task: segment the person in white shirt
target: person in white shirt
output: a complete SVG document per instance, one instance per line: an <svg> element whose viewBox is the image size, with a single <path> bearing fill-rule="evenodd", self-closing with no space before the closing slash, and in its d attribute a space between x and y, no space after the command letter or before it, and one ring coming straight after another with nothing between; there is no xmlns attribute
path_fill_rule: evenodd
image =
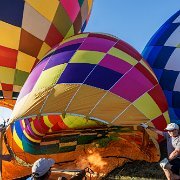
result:
<svg viewBox="0 0 180 180"><path fill-rule="evenodd" d="M160 165L164 172L168 180L180 180L180 140L179 127L177 124L173 123L168 124L166 128L164 129L168 132L164 132L152 127L150 127L146 124L141 123L140 126L146 129L147 128L163 136L164 136L167 141L167 149L168 157L163 159L160 163Z"/></svg>

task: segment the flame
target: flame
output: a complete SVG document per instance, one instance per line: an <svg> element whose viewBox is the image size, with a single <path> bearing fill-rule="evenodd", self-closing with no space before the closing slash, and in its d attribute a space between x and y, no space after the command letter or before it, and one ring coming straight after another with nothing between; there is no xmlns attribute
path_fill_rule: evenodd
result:
<svg viewBox="0 0 180 180"><path fill-rule="evenodd" d="M106 167L107 163L108 162L103 161L102 158L99 153L95 153L90 155L87 157L87 159L91 165L96 167L100 169L103 169L105 165Z"/></svg>
<svg viewBox="0 0 180 180"><path fill-rule="evenodd" d="M82 155L77 163L79 167L83 169L87 167L93 168L91 169L93 170L102 170L107 164L107 162L103 160L100 154L96 152L91 151L86 157L82 157Z"/></svg>

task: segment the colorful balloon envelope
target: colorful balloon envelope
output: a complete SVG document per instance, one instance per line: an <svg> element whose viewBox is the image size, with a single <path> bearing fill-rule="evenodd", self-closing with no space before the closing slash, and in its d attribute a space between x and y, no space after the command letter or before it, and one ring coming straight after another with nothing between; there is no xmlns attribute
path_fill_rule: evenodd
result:
<svg viewBox="0 0 180 180"><path fill-rule="evenodd" d="M157 77L166 97L168 102L170 118L172 122L176 122L176 123L180 124L180 69L180 59L179 61L180 53L180 11L178 11L164 23L154 35L148 43L145 48L142 54L143 56L147 61L153 69Z"/></svg>
<svg viewBox="0 0 180 180"><path fill-rule="evenodd" d="M19 92L28 76L31 71L35 65L52 47L60 42L65 38L83 31L87 23L91 10L93 0L80 0L82 1L74 0L30 0L5 0L0 3L0 35L1 33L0 42L0 99L17 99Z"/></svg>
<svg viewBox="0 0 180 180"><path fill-rule="evenodd" d="M152 70L137 51L125 42L109 35L92 33L84 33L72 37L64 41L45 56L42 60L33 70L27 80L19 96L12 114L12 119L14 123L12 127L13 138L21 149L32 154L41 153L47 153L47 151L43 151L45 144L42 143L43 139L48 133L52 134L51 139L61 141L52 133L57 133L63 130L93 128L109 125L124 126L136 126L143 122L146 122L158 127L160 129L164 129L169 119L166 100L162 90ZM47 141L46 144L49 148L48 152L58 153L62 150L57 143L47 145ZM42 150L36 151L37 147Z"/></svg>

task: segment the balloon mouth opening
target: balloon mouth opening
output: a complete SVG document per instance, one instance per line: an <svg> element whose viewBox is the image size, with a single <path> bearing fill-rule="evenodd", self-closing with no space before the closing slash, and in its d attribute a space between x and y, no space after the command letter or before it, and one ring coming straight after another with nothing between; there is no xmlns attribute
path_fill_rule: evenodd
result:
<svg viewBox="0 0 180 180"><path fill-rule="evenodd" d="M110 124L95 120L96 119L86 118L82 116L78 116L67 114L62 114L60 115L51 115L41 116L37 117L37 116L22 119L14 122L8 129L9 131L11 128L11 132L15 138L14 139L17 145L25 152L36 155L38 154L40 155L44 154L55 153L68 152L76 150L76 147L80 145L90 144L94 141L100 139L108 138L110 134L114 133L115 134L130 134L135 131L138 132L137 126L111 126ZM35 149L39 149L38 151Z"/></svg>
<svg viewBox="0 0 180 180"><path fill-rule="evenodd" d="M134 153L130 150L130 154L121 147L134 147L135 149L139 149L139 153L143 154L144 150L145 152L141 159L146 159L147 161L151 161L150 156L146 157L147 150L151 154L155 154L155 157L156 161L159 157L159 153L158 144L154 143L151 138L149 138L148 134L138 128L130 127L106 127L90 129L84 129L83 131L79 130L69 131L71 130L64 130L60 133L56 132L49 132L43 136L40 143L36 143L28 141L25 141L25 137L21 138L22 148L22 152L30 154L34 158L36 158L36 155L44 155L55 156L60 153L66 153L74 151L75 153L87 145L93 152L93 149L101 153L101 148L105 148L106 150L119 147L118 151L118 155L122 155L122 157L127 157L131 159L136 159L140 158ZM14 139L17 145L19 143ZM19 152L16 145L16 151Z"/></svg>

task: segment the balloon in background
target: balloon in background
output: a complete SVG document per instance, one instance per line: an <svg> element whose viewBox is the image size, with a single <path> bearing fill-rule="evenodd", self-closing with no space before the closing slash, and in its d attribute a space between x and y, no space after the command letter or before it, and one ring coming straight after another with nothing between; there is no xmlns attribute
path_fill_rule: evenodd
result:
<svg viewBox="0 0 180 180"><path fill-rule="evenodd" d="M153 69L157 77L166 97L168 102L170 118L172 122L176 122L176 123L180 124L180 11L178 11L163 24L150 40L146 46L142 54L142 55L147 61Z"/></svg>
<svg viewBox="0 0 180 180"><path fill-rule="evenodd" d="M128 126L136 126L143 122L146 122L161 129L165 128L169 118L167 110L167 103L162 90L152 70L139 53L132 47L123 41L109 35L92 33L84 33L72 37L64 41L45 56L41 62L34 68L27 80L21 91L11 117L16 122L6 132L12 131L13 137L8 139L14 140L20 149L31 154L56 153L74 150L75 147L82 142L77 140L76 144L70 144L65 148L58 145L63 140L57 135L63 130L95 128L107 125ZM84 137L83 143L88 143L94 134ZM76 141L69 137L69 141L62 142L69 142ZM49 134L50 139L46 138Z"/></svg>
<svg viewBox="0 0 180 180"><path fill-rule="evenodd" d="M17 99L19 93L23 85L29 74L37 62L54 46L58 43L62 41L63 39L83 31L87 23L91 10L93 0L80 0L82 1L74 0L5 0L1 2L0 9L0 56L0 99ZM0 102L0 106L5 103ZM14 103L12 103L10 107L12 107Z"/></svg>

